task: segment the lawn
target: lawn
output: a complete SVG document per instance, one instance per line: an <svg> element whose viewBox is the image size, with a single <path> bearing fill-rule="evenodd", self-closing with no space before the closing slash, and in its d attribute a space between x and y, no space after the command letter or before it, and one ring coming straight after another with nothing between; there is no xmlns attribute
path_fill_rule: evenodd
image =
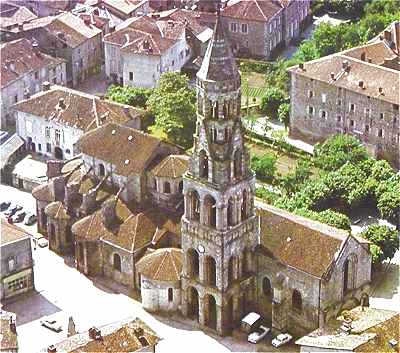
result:
<svg viewBox="0 0 400 353"><path fill-rule="evenodd" d="M249 98L249 104L254 103L254 99L255 97L255 102L259 103L262 95L263 95L266 89L265 84L265 75L260 73L252 72L242 72L242 105L246 105L247 97Z"/></svg>

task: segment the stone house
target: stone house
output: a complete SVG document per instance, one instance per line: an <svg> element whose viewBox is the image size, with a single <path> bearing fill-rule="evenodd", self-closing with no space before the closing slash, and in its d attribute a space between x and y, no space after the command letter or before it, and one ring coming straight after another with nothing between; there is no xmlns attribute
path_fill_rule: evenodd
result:
<svg viewBox="0 0 400 353"><path fill-rule="evenodd" d="M150 88L155 87L162 73L172 71L179 71L186 62L191 58L192 52L186 40L186 32L184 23L170 20L166 21L162 21L146 16L138 17L126 21L114 32L104 37L105 53L105 66L106 76L113 82L126 86L130 86Z"/></svg>
<svg viewBox="0 0 400 353"><path fill-rule="evenodd" d="M106 9L115 17L122 21L124 21L130 18L135 17L146 15L150 12L149 0L127 0L123 1L117 0L90 0L85 2L85 4L95 7Z"/></svg>
<svg viewBox="0 0 400 353"><path fill-rule="evenodd" d="M276 1L240 0L238 1L229 1L226 6L222 11L222 15L224 22L224 26L232 43L234 54L238 56L268 59L273 54L276 49L286 45L293 39L299 36L301 24L307 19L310 9L310 0L286 0Z"/></svg>
<svg viewBox="0 0 400 353"><path fill-rule="evenodd" d="M24 22L37 18L38 17L27 8L28 7L15 5L11 3L7 3L3 2L0 11L0 28L3 30L9 31Z"/></svg>
<svg viewBox="0 0 400 353"><path fill-rule="evenodd" d="M116 122L137 129L141 128L142 111L132 107L101 99L95 96L64 87L45 84L42 91L28 99L20 102L13 106L16 113L17 134L24 139L27 151L58 159L68 159L80 153L76 143L84 133L108 122Z"/></svg>
<svg viewBox="0 0 400 353"><path fill-rule="evenodd" d="M2 43L0 47L1 53L0 64L1 62L1 127L15 126L15 118L12 109L12 105L40 91L43 83L47 81L56 84L63 85L66 81L66 64L63 59L55 58L40 51L36 43L32 43L25 39L19 39L6 43Z"/></svg>
<svg viewBox="0 0 400 353"><path fill-rule="evenodd" d="M394 50L394 43L391 39L391 32L386 31L386 36L376 42L371 43L294 67L289 70L291 77L291 106L290 135L304 140L311 143L322 141L335 134L349 134L358 138L374 157L387 159L394 167L399 168L399 142L400 138L399 129L399 69L398 55Z"/></svg>
<svg viewBox="0 0 400 353"><path fill-rule="evenodd" d="M1 257L1 280L0 287L1 300L7 300L23 293L25 293L34 289L34 278L32 252L30 236L25 231L18 227L9 223L3 218L1 218L1 244L0 249Z"/></svg>
<svg viewBox="0 0 400 353"><path fill-rule="evenodd" d="M164 248L153 251L149 251L137 264L137 271L140 275L141 283L141 290L142 304L145 309L152 312L175 312L179 310L181 302L181 285L180 281L181 277L183 256L182 255L182 250L175 248Z"/></svg>
<svg viewBox="0 0 400 353"><path fill-rule="evenodd" d="M156 346L161 339L148 325L138 318L130 317L124 320L97 327L92 327L88 330L69 337L58 343L49 346L41 351L45 352L54 353L69 352L73 353L84 352L121 352L121 348L127 352L155 352Z"/></svg>
<svg viewBox="0 0 400 353"><path fill-rule="evenodd" d="M12 31L15 37L23 37L38 43L39 48L44 52L58 58L62 58L66 60L66 66L67 76L65 80L68 86L73 87L84 81L87 77L100 72L103 59L102 34L102 30L96 27L96 22L93 23L87 19L82 19L68 12L55 16L49 16L31 20L22 24Z"/></svg>
<svg viewBox="0 0 400 353"><path fill-rule="evenodd" d="M324 325L344 309L353 307L355 303L360 303L362 296L368 294L371 275L371 256L369 250L369 242L361 238L350 235L346 232L290 213L265 204L259 206L258 212L260 216L260 243L257 253L258 278L257 283L257 303L261 314L271 322L274 329L281 332L289 331L297 335L302 335Z"/></svg>

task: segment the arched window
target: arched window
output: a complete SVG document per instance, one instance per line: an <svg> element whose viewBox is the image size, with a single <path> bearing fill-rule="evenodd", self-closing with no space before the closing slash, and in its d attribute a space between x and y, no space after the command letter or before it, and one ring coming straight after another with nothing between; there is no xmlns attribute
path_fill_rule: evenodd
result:
<svg viewBox="0 0 400 353"><path fill-rule="evenodd" d="M204 200L205 224L214 227L216 227L216 203L215 199L211 196L207 195Z"/></svg>
<svg viewBox="0 0 400 353"><path fill-rule="evenodd" d="M268 277L264 277L263 280L262 284L262 288L264 295L269 296L273 295L272 294L272 288L271 283Z"/></svg>
<svg viewBox="0 0 400 353"><path fill-rule="evenodd" d="M229 111L228 104L229 106L229 102L225 102L223 106L223 115L225 119L228 118Z"/></svg>
<svg viewBox="0 0 400 353"><path fill-rule="evenodd" d="M208 178L208 174L209 169L208 164L208 158L207 154L203 149L199 154L199 176L203 178Z"/></svg>
<svg viewBox="0 0 400 353"><path fill-rule="evenodd" d="M191 220L199 221L200 219L200 198L197 192L198 191L190 191L189 196L190 214L189 216Z"/></svg>
<svg viewBox="0 0 400 353"><path fill-rule="evenodd" d="M115 253L113 256L113 266L114 270L115 270L119 272L121 272L121 258L119 254Z"/></svg>
<svg viewBox="0 0 400 353"><path fill-rule="evenodd" d="M168 301L171 302L173 301L173 288L168 288Z"/></svg>
<svg viewBox="0 0 400 353"><path fill-rule="evenodd" d="M205 260L205 275L206 283L211 286L215 286L216 284L216 263L215 259L211 256L207 256Z"/></svg>
<svg viewBox="0 0 400 353"><path fill-rule="evenodd" d="M228 267L228 286L230 286L234 280L236 280L238 276L237 277L238 264L238 260L236 256L231 256L229 260Z"/></svg>
<svg viewBox="0 0 400 353"><path fill-rule="evenodd" d="M235 225L234 218L234 201L232 197L228 199L227 217L227 225L231 227Z"/></svg>
<svg viewBox="0 0 400 353"><path fill-rule="evenodd" d="M246 219L247 219L248 215L247 213L248 207L248 199L247 192L244 188L242 195L241 215L241 217L242 221Z"/></svg>
<svg viewBox="0 0 400 353"><path fill-rule="evenodd" d="M164 181L164 193L169 194L171 193L171 190L170 183L166 181L165 183Z"/></svg>
<svg viewBox="0 0 400 353"><path fill-rule="evenodd" d="M194 249L189 249L187 253L187 254L188 276L192 278L197 278L199 275L199 256L198 252Z"/></svg>
<svg viewBox="0 0 400 353"><path fill-rule="evenodd" d="M234 154L234 176L237 178L241 176L242 174L242 154L240 150L236 150Z"/></svg>
<svg viewBox="0 0 400 353"><path fill-rule="evenodd" d="M218 102L214 102L213 107L213 117L216 119L218 119L219 110L219 106Z"/></svg>
<svg viewBox="0 0 400 353"><path fill-rule="evenodd" d="M101 176L105 176L105 168L103 164L99 164L99 175Z"/></svg>
<svg viewBox="0 0 400 353"><path fill-rule="evenodd" d="M302 298L301 293L297 290L293 290L292 297L292 308L297 311L301 312L302 310Z"/></svg>

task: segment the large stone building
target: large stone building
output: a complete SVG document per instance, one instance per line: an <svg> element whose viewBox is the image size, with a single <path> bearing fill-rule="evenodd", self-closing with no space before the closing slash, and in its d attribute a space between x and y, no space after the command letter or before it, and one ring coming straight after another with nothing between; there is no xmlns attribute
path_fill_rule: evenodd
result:
<svg viewBox="0 0 400 353"><path fill-rule="evenodd" d="M79 150L76 144L81 136L87 131L110 122L114 122L132 127L136 129L141 129L143 112L132 107L101 99L95 96L61 86L51 86L47 83L43 85L43 91L13 106L16 116L16 127L18 135L24 139L26 150L32 153L38 153L46 157L61 159L68 159L78 154Z"/></svg>
<svg viewBox="0 0 400 353"><path fill-rule="evenodd" d="M185 23L171 20L160 20L152 17L144 16L140 16L142 17L130 19L126 21L118 27L116 31L107 35L104 39L105 51L105 67L106 75L112 82L127 86L151 88L155 87L160 78L163 73L171 71L179 71L183 66L192 56L192 51L186 40L186 34Z"/></svg>
<svg viewBox="0 0 400 353"><path fill-rule="evenodd" d="M82 158L66 162L48 183L34 190L38 208L39 227L48 229L50 248L61 241L75 248L75 258L78 269L88 275L103 275L135 289L141 289L143 305L150 311L177 311L198 321L201 327L208 327L223 335L228 334L250 311L258 311L269 321L274 332L288 331L296 335L304 334L322 326L339 312L358 304L367 297L371 275L371 258L368 242L345 232L260 203L257 210L254 203L255 177L249 166L249 156L245 146L240 116L241 94L241 79L219 16L213 35L197 77L197 119L193 150L187 166L185 158L177 156L171 145L162 156L153 152L153 139L133 130L127 134L111 124L100 127L82 137ZM157 152L162 150L162 143L158 142ZM115 139L126 142L116 145ZM55 169L50 161L49 170Z"/></svg>
<svg viewBox="0 0 400 353"><path fill-rule="evenodd" d="M358 138L374 157L388 159L396 168L400 167L399 145L400 135L399 131L400 75L399 49L400 45L400 22L395 22L377 39L365 45L296 66L290 69L291 79L291 102L290 135L296 138L300 138L311 143L324 140L328 137L337 134L349 134Z"/></svg>
<svg viewBox="0 0 400 353"><path fill-rule="evenodd" d="M234 54L241 57L267 58L271 57L276 49L285 46L292 40L299 37L301 28L309 17L310 9L310 0L280 0L278 1L242 0L227 1L227 6L222 10L222 14L225 28L232 42Z"/></svg>
<svg viewBox="0 0 400 353"><path fill-rule="evenodd" d="M15 126L15 117L11 109L12 105L40 91L42 86L43 82L50 82L54 84L62 85L66 83L66 63L63 59L55 58L40 51L36 43L32 43L25 39L19 39L6 43L2 43L0 47L1 53L0 64L1 62L1 99L0 103L1 127Z"/></svg>
<svg viewBox="0 0 400 353"><path fill-rule="evenodd" d="M33 262L30 236L20 228L7 222L4 218L1 218L1 244L0 248L1 256L1 267L0 298L2 301L27 292L34 289L34 283Z"/></svg>

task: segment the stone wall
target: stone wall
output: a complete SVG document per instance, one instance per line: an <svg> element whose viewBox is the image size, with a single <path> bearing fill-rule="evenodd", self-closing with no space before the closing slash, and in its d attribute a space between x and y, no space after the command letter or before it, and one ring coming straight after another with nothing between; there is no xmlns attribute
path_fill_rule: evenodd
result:
<svg viewBox="0 0 400 353"><path fill-rule="evenodd" d="M179 310L181 301L181 290L180 281L176 282L171 282L155 281L145 277L141 275L141 290L142 304L145 309L152 312L157 312L161 311L166 312L173 312ZM169 298L169 290L172 291L172 298Z"/></svg>

